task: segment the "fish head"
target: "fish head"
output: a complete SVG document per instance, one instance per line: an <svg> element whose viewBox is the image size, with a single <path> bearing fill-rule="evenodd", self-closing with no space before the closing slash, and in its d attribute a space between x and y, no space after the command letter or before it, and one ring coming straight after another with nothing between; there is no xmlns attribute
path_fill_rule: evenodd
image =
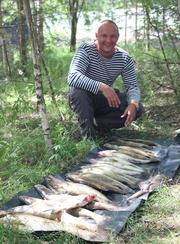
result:
<svg viewBox="0 0 180 244"><path fill-rule="evenodd" d="M96 198L96 194L87 194L89 195L85 196L84 201L88 203L89 203L95 200Z"/></svg>

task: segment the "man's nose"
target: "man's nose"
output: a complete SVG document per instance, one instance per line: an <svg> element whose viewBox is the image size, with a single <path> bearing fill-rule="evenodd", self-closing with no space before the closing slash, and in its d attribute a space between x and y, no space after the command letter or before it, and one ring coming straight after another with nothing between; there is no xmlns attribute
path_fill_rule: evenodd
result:
<svg viewBox="0 0 180 244"><path fill-rule="evenodd" d="M106 39L106 41L110 43L111 41L112 43L112 39L109 35Z"/></svg>

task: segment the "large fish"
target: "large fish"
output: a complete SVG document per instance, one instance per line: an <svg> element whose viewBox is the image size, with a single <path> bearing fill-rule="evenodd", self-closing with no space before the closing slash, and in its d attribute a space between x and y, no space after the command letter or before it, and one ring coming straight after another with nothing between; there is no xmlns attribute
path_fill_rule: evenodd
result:
<svg viewBox="0 0 180 244"><path fill-rule="evenodd" d="M100 190L107 191L111 191L121 193L133 192L131 191L133 190L121 182L114 179L113 178L101 173L97 172L85 172L87 173L77 174L75 177L75 173L74 172L73 179L76 177L76 181L79 180L79 182L85 183Z"/></svg>
<svg viewBox="0 0 180 244"><path fill-rule="evenodd" d="M142 168L138 167L135 165L127 163L127 164L123 162L123 163L118 162L114 161L110 160L112 159L107 160L101 159L103 160L97 160L93 161L96 163L85 165L87 166L82 166L79 170L79 171L90 170L93 168L100 168L105 167L107 170L109 167L109 171L111 168L112 170L117 172L120 173L122 172L123 173L129 172L130 175L140 175L146 171Z"/></svg>
<svg viewBox="0 0 180 244"><path fill-rule="evenodd" d="M78 236L86 240L96 242L102 242L107 241L110 236L110 233L104 228L102 227L105 227L96 223L92 223L87 219L79 217L76 217L70 214L66 211L64 211L61 217L61 220L63 227L64 230L70 233Z"/></svg>
<svg viewBox="0 0 180 244"><path fill-rule="evenodd" d="M65 181L65 180L61 178L57 178L53 176L49 176L45 177L45 179L46 183L48 187L48 188L53 189L60 193L67 193L72 195L87 194L95 194L96 196L96 200L98 201L109 202L110 200L103 194L97 190L89 186L83 184L72 182Z"/></svg>
<svg viewBox="0 0 180 244"><path fill-rule="evenodd" d="M67 195L57 201L57 199L46 200L42 200L40 199L33 203L29 205L18 206L14 208L8 210L8 213L14 214L16 213L20 213L29 214L46 218L50 219L54 219L58 218L58 213L59 213L63 210L65 210L73 208L82 207L95 200L96 196L97 195L87 194L89 195L83 195L73 196Z"/></svg>
<svg viewBox="0 0 180 244"><path fill-rule="evenodd" d="M122 160L118 158L114 157L106 157L108 158L92 159L90 161L91 164L89 164L81 167L82 169L85 168L89 168L93 166L93 167L97 166L98 167L103 164L103 165L105 164L109 166L109 165L117 168L117 170L128 171L132 173L129 173L133 175L136 174L140 174L144 172L144 169L125 160Z"/></svg>
<svg viewBox="0 0 180 244"><path fill-rule="evenodd" d="M0 219L0 223L2 223L9 226L10 225L14 225L17 229L17 227L22 231L29 232L48 231L66 231L69 233L76 235L81 238L88 241L107 241L108 237L108 232L103 228L102 228L97 224L93 224L83 218L79 217L75 217L65 211L63 211L61 215L61 222L59 222L52 220L36 216L25 214L9 214L1 218Z"/></svg>
<svg viewBox="0 0 180 244"><path fill-rule="evenodd" d="M152 150L156 148L161 148L161 145L157 143L151 141L138 139L121 139L116 137L116 138L111 137L112 141L109 143L121 146L128 146L138 148L144 148L150 150Z"/></svg>
<svg viewBox="0 0 180 244"><path fill-rule="evenodd" d="M8 214L2 218L0 218L0 223L2 223L9 226L9 225L13 225L23 231L29 232L44 231L61 231L62 229L62 228L59 222L41 217L27 214L17 213L15 214Z"/></svg>
<svg viewBox="0 0 180 244"><path fill-rule="evenodd" d="M78 176L82 177L80 176L83 174L89 173L92 174L92 173L99 174L109 177L115 180L126 184L131 187L136 188L138 181L139 183L141 179L128 174L128 171L118 170L117 168L110 165L105 164L103 165L98 165L100 166L86 168L75 172L76 173L70 173L69 172L68 177L76 182L80 182L82 180L78 180Z"/></svg>
<svg viewBox="0 0 180 244"><path fill-rule="evenodd" d="M155 152L154 152L150 150L141 148L142 149L138 148L133 148L126 146L120 146L108 143L107 143L103 145L105 146L105 147L110 149L114 149L118 151L119 152L121 152L135 158L140 159L151 159L155 160L156 158Z"/></svg>
<svg viewBox="0 0 180 244"><path fill-rule="evenodd" d="M126 154L119 152L115 150L102 150L97 153L97 156L101 158L106 157L114 157L118 158L119 162L121 159L122 161L125 160L131 163L139 164L143 164L153 162L158 162L161 160L158 158L142 159L138 159Z"/></svg>
<svg viewBox="0 0 180 244"><path fill-rule="evenodd" d="M108 199L106 200L107 199L98 198L97 200L97 195L95 201L92 202L92 204L88 204L88 209L95 210L101 209L105 210L114 211L122 211L124 210L115 203ZM46 187L42 185L35 185L35 187L42 196L44 195L44 199L54 200L58 201L65 197L66 197L67 194L59 193L57 192L56 194L52 193L48 194L45 188L47 188Z"/></svg>

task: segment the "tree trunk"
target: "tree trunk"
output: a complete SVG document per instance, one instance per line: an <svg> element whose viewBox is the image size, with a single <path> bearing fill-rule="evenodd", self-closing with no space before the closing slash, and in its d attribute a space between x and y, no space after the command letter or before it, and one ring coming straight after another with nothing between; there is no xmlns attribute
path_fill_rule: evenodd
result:
<svg viewBox="0 0 180 244"><path fill-rule="evenodd" d="M29 0L24 0L23 3L26 19L28 26L30 35L32 50L32 54L34 69L35 82L36 88L36 92L38 109L41 119L41 123L44 134L44 136L45 142L50 154L52 153L52 142L49 125L48 119L46 111L46 106L43 93L42 77L41 70L41 59L37 43L37 32L33 24L32 17Z"/></svg>
<svg viewBox="0 0 180 244"><path fill-rule="evenodd" d="M125 46L127 43L127 1L126 0L124 1L125 5L125 24L124 29L125 27L125 33L124 31L125 35Z"/></svg>
<svg viewBox="0 0 180 244"><path fill-rule="evenodd" d="M37 14L38 14L38 29L39 47L40 51L42 52L44 48L44 35L43 31L44 21L43 10L42 5L43 1L41 0L39 0L39 6Z"/></svg>
<svg viewBox="0 0 180 244"><path fill-rule="evenodd" d="M25 33L26 29L26 21L25 16L23 10L23 0L17 0L18 13L19 15L18 28L19 46L20 55L20 59L22 67L22 70L25 76L26 76L27 72L26 70L27 60L27 45Z"/></svg>
<svg viewBox="0 0 180 244"><path fill-rule="evenodd" d="M149 17L149 10L145 5L144 8L146 19L144 28L146 32L146 46L145 44L146 50L148 50L150 49L150 25L148 15Z"/></svg>
<svg viewBox="0 0 180 244"><path fill-rule="evenodd" d="M136 0L135 9L135 42L139 41L138 40L138 5L137 0Z"/></svg>
<svg viewBox="0 0 180 244"><path fill-rule="evenodd" d="M0 41L1 45L2 49L1 47L2 62L4 67L3 67L5 71L5 75L8 80L11 79L11 69L8 56L6 41L4 35L3 23L2 6L2 1L0 0L0 26L3 28L0 28Z"/></svg>
<svg viewBox="0 0 180 244"><path fill-rule="evenodd" d="M6 77L9 81L11 78L11 67L9 61L7 50L7 47L5 39L3 38L3 34L2 36L2 47L3 51L2 49L3 55L3 61L5 69L6 75Z"/></svg>
<svg viewBox="0 0 180 244"><path fill-rule="evenodd" d="M79 6L79 0L69 0L69 9L71 20L71 31L70 46L70 50L71 52L75 51L76 47L76 37L77 27L78 19L77 14Z"/></svg>
<svg viewBox="0 0 180 244"><path fill-rule="evenodd" d="M2 33L1 35L2 31L3 22L2 17L2 0L0 0L0 28L1 26L0 31L0 36L2 36ZM0 62L3 62L3 55L2 42L2 38L0 38Z"/></svg>

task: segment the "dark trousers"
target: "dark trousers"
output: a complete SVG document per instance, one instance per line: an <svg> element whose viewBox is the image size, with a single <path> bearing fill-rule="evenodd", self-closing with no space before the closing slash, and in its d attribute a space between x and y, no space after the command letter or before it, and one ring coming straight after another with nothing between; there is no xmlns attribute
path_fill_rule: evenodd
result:
<svg viewBox="0 0 180 244"><path fill-rule="evenodd" d="M128 105L127 98L125 94L121 93L116 88L115 90L120 99L121 103L119 107L115 108L109 107L107 100L104 95L100 92L96 95L90 92L80 89L71 87L69 91L69 99L70 105L73 110L77 116L79 123L80 123L81 135L87 137L92 137L97 136L98 132L107 131L113 128L119 128L123 127L125 122L126 118L121 118L121 116L125 110ZM136 120L143 113L143 107L141 103L136 115ZM97 124L96 126L94 122L94 117Z"/></svg>

